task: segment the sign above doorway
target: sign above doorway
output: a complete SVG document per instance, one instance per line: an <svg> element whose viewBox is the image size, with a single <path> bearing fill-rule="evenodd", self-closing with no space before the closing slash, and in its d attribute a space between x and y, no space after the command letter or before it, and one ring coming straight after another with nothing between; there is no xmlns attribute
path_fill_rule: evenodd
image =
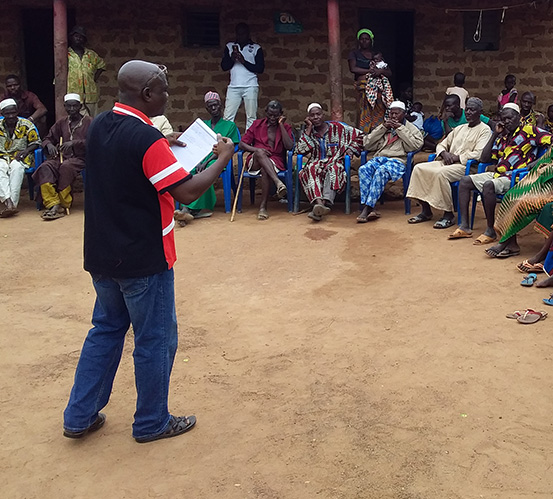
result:
<svg viewBox="0 0 553 499"><path fill-rule="evenodd" d="M295 17L289 12L277 12L274 16L275 33L286 34L303 33L303 25L296 21Z"/></svg>

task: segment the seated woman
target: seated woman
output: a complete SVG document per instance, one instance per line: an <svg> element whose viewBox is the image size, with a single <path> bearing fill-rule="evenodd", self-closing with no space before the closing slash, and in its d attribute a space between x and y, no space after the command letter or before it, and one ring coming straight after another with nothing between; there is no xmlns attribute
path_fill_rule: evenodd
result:
<svg viewBox="0 0 553 499"><path fill-rule="evenodd" d="M495 223L495 230L501 237L498 244L485 250L488 256L503 258L518 255L520 251L517 240L517 234L524 228L533 221L547 204L553 202L553 164L551 148L547 153L535 162L533 167L525 177L505 194L498 208Z"/></svg>

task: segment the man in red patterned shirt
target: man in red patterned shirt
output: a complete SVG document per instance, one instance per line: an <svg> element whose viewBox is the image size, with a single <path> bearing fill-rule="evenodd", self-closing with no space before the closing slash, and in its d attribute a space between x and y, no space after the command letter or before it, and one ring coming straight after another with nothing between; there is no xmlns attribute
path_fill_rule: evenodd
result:
<svg viewBox="0 0 553 499"><path fill-rule="evenodd" d="M192 203L212 185L233 155L234 145L230 139L219 137L213 152L219 157L211 167L192 177L175 157L166 138L154 127L148 116L163 115L168 98L166 68L142 61L130 61L123 65L118 73L119 101L112 110L101 114L92 123L87 137L85 203L84 268L91 273L97 297L92 319L93 327L89 332L82 349L68 405L64 413L64 436L71 438L79 438L102 427L106 416L99 411L108 403L114 378L121 356L126 333L132 323L135 343L134 356L137 403L133 426L133 437L140 443L176 436L190 430L196 422L195 416L175 417L169 413L167 405L169 380L177 345L177 323L175 310L173 265L176 259L173 231L173 198L184 204ZM195 165L186 165L188 171Z"/></svg>

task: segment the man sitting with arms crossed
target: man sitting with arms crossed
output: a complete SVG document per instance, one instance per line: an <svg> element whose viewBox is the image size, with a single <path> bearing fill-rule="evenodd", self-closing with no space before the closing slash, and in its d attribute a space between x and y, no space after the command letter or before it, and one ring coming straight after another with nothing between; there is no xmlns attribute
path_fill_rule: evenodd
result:
<svg viewBox="0 0 553 499"><path fill-rule="evenodd" d="M467 100L465 112L468 123L455 127L452 132L438 144L436 159L432 162L420 163L414 167L406 197L418 200L422 208L421 213L409 219L408 223L415 224L431 220L433 216L431 207L444 211L442 217L434 224L434 228L441 229L451 227L454 223L454 208L450 182L460 181L465 174L467 161L474 159L478 160L491 134L489 126L481 122L482 101L478 98L472 97Z"/></svg>
<svg viewBox="0 0 553 499"><path fill-rule="evenodd" d="M81 113L82 107L79 94L67 94L64 98L64 106L68 116L57 121L52 127L43 142L43 148L49 159L41 164L33 175L33 179L40 188L43 206L47 209L42 215L44 221L55 220L64 216L72 203L71 185L85 166L86 135L93 118L85 116Z"/></svg>
<svg viewBox="0 0 553 499"><path fill-rule="evenodd" d="M361 203L365 206L357 219L358 224L381 217L379 213L375 211L375 205L381 196L388 181L396 181L404 175L407 153L419 149L423 143L423 135L417 127L405 119L405 104L400 101L393 101L389 109L389 118L371 132L368 136L364 136L364 147L368 150L376 150L375 156L359 168L359 178L361 197Z"/></svg>
<svg viewBox="0 0 553 499"><path fill-rule="evenodd" d="M0 121L0 201L6 206L0 213L0 217L5 218L12 216L18 212L17 208L20 196L21 187L25 172L25 168L32 165L33 159L30 154L40 146L41 142L35 125L27 119L18 117L16 100L10 98L0 102L0 114L4 114Z"/></svg>
<svg viewBox="0 0 553 499"><path fill-rule="evenodd" d="M277 173L286 169L285 155L287 150L293 149L294 141L291 127L286 122L286 118L283 114L282 106L279 101L273 100L268 103L266 109L266 118L255 120L243 136L239 144L239 148L251 153L245 161L244 167L249 173L254 175L261 174L262 192L260 208L257 216L258 220L265 220L269 218L267 207L270 192L271 182L276 185L278 198L284 198L288 193L285 185L278 177Z"/></svg>
<svg viewBox="0 0 553 499"><path fill-rule="evenodd" d="M522 125L519 106L510 102L504 105L500 113L501 121L496 124L495 130L483 151L481 161L485 162L496 161L491 170L480 174L465 176L459 183L459 200L461 219L461 223L458 229L448 237L452 239L469 238L473 235L469 223L469 206L473 189L480 191L487 222L487 227L484 233L477 239L482 244L488 244L497 240L497 234L495 228L495 213L498 194L504 194L511 188L511 175L518 169L526 167L537 158L538 147L544 145L552 145L552 135L533 125ZM486 252L493 257L498 256L502 257L513 256L520 252L515 238L512 246L502 243L487 249ZM522 183L526 183L528 179L523 179Z"/></svg>

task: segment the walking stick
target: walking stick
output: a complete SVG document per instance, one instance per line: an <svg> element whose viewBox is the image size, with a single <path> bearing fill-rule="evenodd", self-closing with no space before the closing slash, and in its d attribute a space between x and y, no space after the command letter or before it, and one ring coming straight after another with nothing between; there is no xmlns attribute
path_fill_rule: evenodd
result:
<svg viewBox="0 0 553 499"><path fill-rule="evenodd" d="M235 197L231 214L230 222L233 222L235 217L238 199L239 195L240 195L245 169L245 168L242 162L242 167Z"/></svg>
<svg viewBox="0 0 553 499"><path fill-rule="evenodd" d="M63 144L63 138L60 136L59 146L60 150L59 154L60 162L61 164L63 161L63 155L61 151L61 147ZM64 208L65 211L67 215L70 215L70 211L69 208Z"/></svg>

